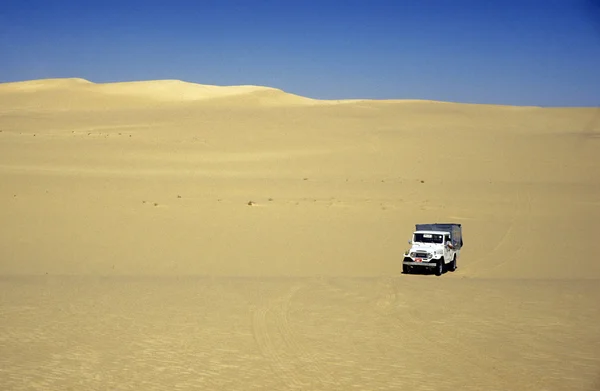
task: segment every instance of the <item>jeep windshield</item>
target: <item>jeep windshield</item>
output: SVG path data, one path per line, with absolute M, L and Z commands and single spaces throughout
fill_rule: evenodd
M 439 234 L 416 233 L 415 233 L 414 236 L 414 242 L 425 243 L 439 243 L 439 244 L 443 243 L 443 235 Z

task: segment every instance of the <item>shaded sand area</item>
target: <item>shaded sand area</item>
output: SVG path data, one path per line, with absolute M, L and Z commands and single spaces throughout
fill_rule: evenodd
M 515 107 L 419 101 L 319 101 L 256 86 L 216 87 L 173 81 L 97 84 L 74 78 L 0 84 L 0 388 L 8 390 L 160 390 L 164 389 L 297 390 L 600 390 L 600 250 L 596 244 L 600 231 L 600 109 Z M 400 274 L 402 254 L 416 222 L 462 222 L 466 242 L 456 272 L 441 276 Z

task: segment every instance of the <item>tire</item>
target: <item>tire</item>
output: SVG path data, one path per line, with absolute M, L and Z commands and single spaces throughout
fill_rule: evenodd
M 449 267 L 449 271 L 452 272 L 453 272 L 457 269 L 456 256 L 454 256 L 453 260 L 450 265 Z
M 441 259 L 440 259 L 436 265 L 435 271 L 435 275 L 437 276 L 441 276 L 443 274 L 444 266 L 444 262 L 443 258 Z
M 411 266 L 402 264 L 402 268 L 403 274 L 410 274 L 411 270 Z M 406 257 L 402 260 L 408 262 L 412 261 L 412 259 L 408 257 Z

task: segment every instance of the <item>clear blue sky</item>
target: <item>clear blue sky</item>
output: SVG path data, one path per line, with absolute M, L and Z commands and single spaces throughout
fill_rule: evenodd
M 46 78 L 79 77 L 98 82 L 162 79 L 177 79 L 204 84 L 229 85 L 247 84 L 264 85 L 315 98 L 429 99 L 464 102 L 554 106 L 600 106 L 600 5 L 592 0 L 362 0 L 284 0 L 110 1 L 52 1 L 4 0 L 0 6 L 0 82 Z

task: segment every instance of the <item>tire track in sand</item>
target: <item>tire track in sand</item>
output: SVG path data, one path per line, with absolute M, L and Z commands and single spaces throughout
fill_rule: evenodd
M 334 380 L 329 373 L 323 371 L 317 363 L 317 358 L 303 344 L 299 343 L 292 328 L 291 329 L 289 318 L 289 311 L 291 299 L 302 288 L 298 286 L 291 289 L 285 297 L 278 304 L 278 309 L 275 313 L 275 319 L 279 332 L 288 348 L 298 360 L 301 367 L 310 374 L 312 379 L 314 379 L 321 384 L 334 384 Z
M 330 375 L 322 370 L 318 364 L 316 358 L 303 344 L 299 342 L 292 328 L 289 318 L 289 312 L 292 299 L 303 286 L 298 285 L 293 287 L 283 296 L 264 303 L 253 310 L 252 321 L 254 338 L 262 355 L 270 362 L 271 366 L 286 385 L 287 389 L 301 389 L 314 388 L 314 382 L 333 385 L 334 381 Z M 283 341 L 283 346 L 279 346 L 274 342 L 278 338 Z M 308 382 L 302 379 L 311 379 Z
M 523 245 L 523 240 L 517 240 L 517 247 L 508 251 L 502 251 L 507 256 L 503 256 L 500 262 L 489 264 L 488 260 L 495 254 L 504 249 L 509 243 L 508 239 L 517 236 L 515 227 L 518 225 L 526 226 L 527 234 L 531 229 L 530 219 L 531 209 L 531 195 L 527 189 L 524 197 L 522 190 L 518 190 L 515 203 L 516 208 L 508 227 L 495 246 L 483 256 L 466 265 L 461 266 L 463 272 L 467 272 L 472 276 L 476 276 L 480 275 L 482 271 L 488 271 L 506 263 L 514 259 L 522 251 Z
M 286 364 L 274 345 L 267 327 L 267 312 L 271 309 L 267 304 L 254 309 L 253 308 L 252 318 L 253 336 L 261 354 L 268 359 L 272 368 L 282 379 L 285 382 L 289 389 L 301 389 L 301 383 L 293 371 Z
M 520 240 L 517 241 L 516 248 L 507 252 L 507 256 L 502 257 L 501 261 L 491 265 L 485 270 L 488 272 L 516 259 L 521 253 L 523 249 L 524 241 L 529 238 L 532 230 L 531 221 L 531 214 L 532 200 L 530 191 L 526 188 L 525 195 L 525 202 L 521 202 L 522 195 L 521 197 L 522 192 L 519 192 L 520 208 L 519 207 L 520 212 L 515 219 L 512 225 L 514 227 L 517 223 L 524 228 L 525 234 L 519 236 Z

